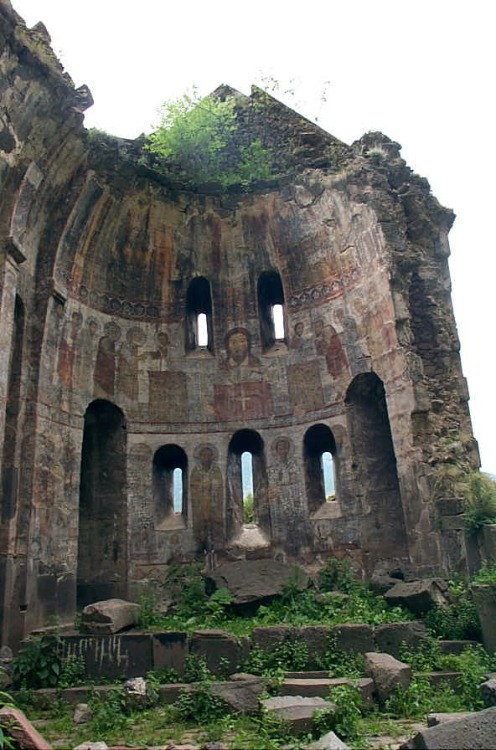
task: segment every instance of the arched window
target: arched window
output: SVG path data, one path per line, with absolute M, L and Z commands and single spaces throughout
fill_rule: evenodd
M 187 456 L 182 448 L 174 444 L 169 444 L 161 447 L 156 451 L 153 460 L 153 493 L 156 515 L 159 522 L 173 515 L 181 515 L 185 518 L 187 511 Z
M 336 474 L 336 443 L 331 430 L 325 424 L 317 424 L 309 428 L 304 437 L 304 458 L 306 487 L 309 510 L 313 514 L 324 502 L 335 500 Z
M 257 290 L 259 314 L 262 350 L 265 351 L 271 348 L 278 341 L 285 341 L 286 337 L 285 331 L 284 310 L 284 294 L 280 275 L 276 270 L 264 271 L 259 277 Z
M 210 285 L 208 281 L 205 277 L 196 277 L 190 283 L 187 291 L 186 300 L 186 322 L 185 341 L 186 351 L 193 351 L 199 349 L 203 349 L 213 352 L 213 334 L 212 303 Z
M 229 444 L 228 463 L 228 534 L 232 536 L 239 532 L 243 523 L 253 522 L 268 532 L 269 522 L 267 491 L 267 475 L 263 440 L 257 432 L 247 429 L 243 429 L 234 434 Z
M 127 596 L 127 563 L 128 559 L 126 485 L 126 426 L 123 412 L 111 402 L 99 399 L 90 404 L 85 414 L 81 461 L 78 554 L 77 593 L 78 606 L 84 606 L 90 602 L 108 598 L 122 598 Z
M 249 451 L 244 451 L 241 455 L 241 470 L 243 509 L 243 519 L 244 523 L 252 523 L 254 520 L 254 507 L 253 484 L 253 454 Z

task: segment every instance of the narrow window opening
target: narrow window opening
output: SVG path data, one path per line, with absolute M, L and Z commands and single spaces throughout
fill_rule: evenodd
M 263 440 L 257 432 L 243 428 L 234 434 L 229 444 L 227 470 L 226 529 L 228 538 L 234 537 L 241 533 L 245 524 L 254 524 L 265 533 L 270 533 L 270 515 L 268 497 L 268 483 Z
M 327 451 L 321 454 L 321 465 L 323 476 L 325 497 L 327 502 L 334 501 L 335 499 L 335 491 L 334 468 L 332 454 Z
M 272 314 L 274 326 L 274 334 L 277 341 L 283 340 L 285 337 L 284 329 L 283 308 L 282 304 L 277 304 L 272 306 Z
M 173 508 L 175 513 L 181 513 L 183 508 L 183 470 L 180 468 L 175 468 L 173 472 Z
M 186 296 L 185 337 L 185 350 L 191 352 L 198 348 L 207 349 L 213 353 L 213 312 L 210 285 L 207 279 L 203 277 L 196 277 L 190 282 Z
M 206 313 L 200 313 L 197 318 L 197 338 L 199 347 L 208 347 L 209 338 L 208 336 L 208 332 L 207 317 Z
M 165 521 L 169 517 L 175 514 L 182 514 L 185 518 L 187 511 L 187 457 L 183 449 L 176 445 L 171 444 L 160 447 L 154 455 L 152 471 L 153 477 L 153 488 L 154 500 L 157 518 L 159 522 Z
M 276 342 L 285 341 L 284 310 L 284 293 L 281 278 L 277 270 L 263 271 L 258 280 L 257 293 L 261 340 L 263 351 L 268 351 Z
M 335 439 L 330 429 L 325 424 L 317 424 L 308 429 L 304 438 L 304 457 L 306 486 L 309 509 L 311 513 L 316 512 L 324 503 L 336 500 L 336 486 L 339 475 L 339 466 L 337 458 Z
M 251 452 L 246 451 L 241 454 L 242 478 L 243 515 L 243 522 L 246 524 L 254 522 L 254 507 L 253 484 L 253 458 Z

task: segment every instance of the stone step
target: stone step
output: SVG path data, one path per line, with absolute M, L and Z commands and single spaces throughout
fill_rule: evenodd
M 374 684 L 372 678 L 360 678 L 355 680 L 347 678 L 311 677 L 287 677 L 283 681 L 279 691 L 279 695 L 309 697 L 320 697 L 325 699 L 329 699 L 331 689 L 341 685 L 357 685 L 360 691 L 364 705 L 371 706 L 373 702 L 373 694 Z M 316 674 L 314 673 L 299 673 L 302 674 Z
M 427 678 L 432 687 L 435 687 L 444 683 L 449 685 L 455 692 L 459 692 L 460 690 L 458 679 L 462 673 L 455 671 L 437 671 L 435 672 L 427 672 L 415 673 L 415 678 Z
M 313 717 L 316 712 L 324 709 L 335 710 L 336 705 L 320 697 L 313 697 L 281 695 L 269 698 L 262 701 L 262 705 L 265 710 L 283 720 L 287 723 L 292 734 L 304 734 L 310 732 L 313 726 Z
M 474 647 L 478 645 L 478 642 L 473 640 L 440 640 L 439 644 L 442 654 L 448 654 L 459 655 L 465 649 L 469 647 Z

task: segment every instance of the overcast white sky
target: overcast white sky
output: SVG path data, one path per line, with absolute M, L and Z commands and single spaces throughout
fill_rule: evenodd
M 53 48 L 76 85 L 88 84 L 96 104 L 86 113 L 85 124 L 130 139 L 154 129 L 160 104 L 195 85 L 205 95 L 224 82 L 248 94 L 251 84 L 272 76 L 284 87 L 293 87 L 296 95 L 286 99 L 280 90 L 275 94 L 308 117 L 319 117 L 319 125 L 349 144 L 369 130 L 379 130 L 402 145 L 402 154 L 411 168 L 428 179 L 436 197 L 458 215 L 450 235 L 453 299 L 461 342 L 463 369 L 469 383 L 474 431 L 479 443 L 483 469 L 496 474 L 495 400 L 493 391 L 496 251 L 493 227 L 496 169 L 494 83 L 496 52 L 492 3 L 484 0 L 318 0 L 289 4 L 288 0 L 252 0 L 243 4 L 225 0 L 174 2 L 163 0 L 88 0 L 76 3 L 65 0 L 11 0 L 29 27 L 41 19 L 51 35 Z M 326 102 L 323 106 L 319 96 L 326 90 Z

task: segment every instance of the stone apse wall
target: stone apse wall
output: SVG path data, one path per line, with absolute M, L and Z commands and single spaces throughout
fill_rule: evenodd
M 406 166 L 395 143 L 376 132 L 348 147 L 272 99 L 258 111 L 258 128 L 265 119 L 274 144 L 292 158 L 292 177 L 229 194 L 183 189 L 137 163 L 137 142 L 87 134 L 81 114 L 92 98 L 85 86 L 77 90 L 54 56 L 43 26 L 28 30 L 6 1 L 0 2 L 0 238 L 1 244 L 0 321 L 1 350 L 0 393 L 1 474 L 0 591 L 3 642 L 12 642 L 53 615 L 70 621 L 78 604 L 103 597 L 132 595 L 138 581 L 162 577 L 168 565 L 208 554 L 216 561 L 258 554 L 315 565 L 332 555 L 347 556 L 368 576 L 379 561 L 423 574 L 443 571 L 447 564 L 433 497 L 434 476 L 441 445 L 449 436 L 472 433 L 450 296 L 447 235 L 454 216 L 432 197 L 428 184 Z M 253 455 L 254 525 L 242 524 L 241 453 Z M 332 453 L 337 496 L 325 501 L 321 456 Z M 274 304 L 283 305 L 284 338 L 276 339 L 271 313 Z M 196 328 L 199 314 L 207 316 L 208 346 L 199 346 Z M 174 505 L 171 486 L 175 469 L 182 474 L 182 503 Z M 475 441 L 467 448 L 472 465 L 479 465 Z M 463 566 L 463 551 L 454 550 L 450 563 Z

